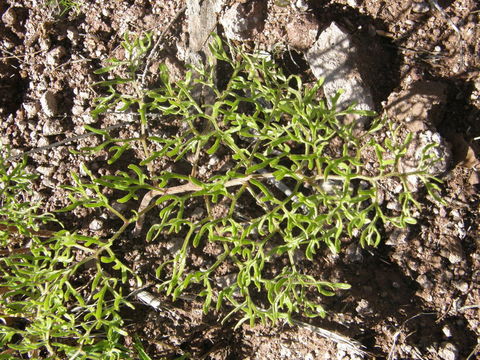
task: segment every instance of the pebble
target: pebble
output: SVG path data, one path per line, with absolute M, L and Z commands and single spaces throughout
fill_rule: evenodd
M 31 102 L 29 103 L 24 103 L 23 106 L 24 109 L 27 117 L 29 119 L 31 119 L 37 115 L 40 109 L 40 105 L 36 102 Z
M 305 0 L 298 0 L 295 2 L 295 6 L 299 11 L 303 11 L 303 12 L 307 11 L 309 6 L 308 7 L 308 2 Z
M 442 346 L 438 351 L 438 355 L 440 359 L 445 360 L 454 360 L 458 359 L 458 356 L 459 352 L 455 345 L 451 343 L 447 342 L 442 345 Z
M 225 36 L 230 39 L 239 41 L 248 40 L 255 33 L 260 32 L 263 28 L 266 15 L 266 4 L 262 1 L 254 1 L 249 4 L 236 3 L 226 11 L 220 21 L 220 22 L 224 29 Z
M 48 90 L 43 94 L 43 95 L 40 100 L 40 102 L 42 109 L 45 114 L 46 115 L 51 117 L 55 116 L 58 112 L 58 107 L 57 100 L 55 95 L 52 91 Z
M 17 22 L 17 16 L 15 12 L 14 8 L 9 8 L 9 9 L 5 11 L 5 12 L 2 16 L 2 22 L 8 27 L 15 27 Z
M 373 311 L 368 301 L 364 299 L 361 299 L 358 304 L 356 308 L 355 307 L 356 312 L 360 315 L 367 315 L 373 313 Z
M 445 336 L 445 337 L 449 338 L 453 335 L 452 334 L 450 327 L 447 325 L 445 325 L 442 329 L 442 331 Z
M 466 293 L 468 291 L 469 287 L 468 283 L 463 281 L 455 281 L 453 284 L 455 288 L 462 292 L 462 293 Z
M 451 264 L 456 264 L 460 263 L 463 259 L 462 255 L 458 253 L 452 252 L 451 251 L 448 255 L 448 259 Z
M 59 122 L 57 121 L 52 120 L 48 119 L 44 124 L 42 129 L 43 135 L 48 136 L 58 135 L 63 133 L 63 128 Z
M 102 229 L 104 225 L 103 221 L 102 221 L 99 219 L 94 219 L 89 225 L 89 229 L 93 231 L 98 231 Z
M 37 166 L 37 172 L 41 174 L 46 177 L 50 177 L 54 172 L 56 170 L 52 167 L 39 166 L 38 168 Z
M 49 65 L 59 65 L 61 61 L 61 59 L 66 53 L 66 49 L 62 46 L 58 46 L 49 52 L 46 56 L 46 63 Z
M 79 116 L 83 114 L 84 110 L 83 106 L 77 104 L 73 106 L 71 111 L 74 116 Z
M 418 276 L 416 280 L 423 289 L 430 289 L 433 287 L 433 283 L 427 279 L 429 278 L 424 274 L 423 274 L 419 276 Z
M 424 14 L 430 11 L 430 5 L 428 5 L 428 3 L 424 1 L 416 3 L 415 2 L 412 6 L 413 13 L 414 12 L 415 12 L 419 14 Z
M 360 247 L 358 244 L 352 243 L 346 248 L 345 253 L 346 259 L 345 259 L 347 263 L 362 262 L 363 258 L 362 252 Z

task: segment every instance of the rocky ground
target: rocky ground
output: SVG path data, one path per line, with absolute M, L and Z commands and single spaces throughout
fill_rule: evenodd
M 353 286 L 351 290 L 327 300 L 328 317 L 290 325 L 243 327 L 234 331 L 231 323 L 221 325 L 212 317 L 202 315 L 200 303 L 183 301 L 172 305 L 180 320 L 141 304 L 128 316 L 129 328 L 138 333 L 152 358 L 173 358 L 181 351 L 191 353 L 195 359 L 353 359 L 367 358 L 392 359 L 476 359 L 479 355 L 480 315 L 480 214 L 478 190 L 478 138 L 480 134 L 480 5 L 474 0 L 441 1 L 345 0 L 300 1 L 224 0 L 184 1 L 119 0 L 115 1 L 79 0 L 77 6 L 62 15 L 54 0 L 5 0 L 0 3 L 0 130 L 2 144 L 12 146 L 16 155 L 85 133 L 84 124 L 106 127 L 117 120 L 113 114 L 96 120 L 90 115 L 93 100 L 101 89 L 91 87 L 101 77 L 93 73 L 109 58 L 122 56 L 120 44 L 126 31 L 136 34 L 146 31 L 163 40 L 152 67 L 165 62 L 173 76 L 182 76 L 185 64 L 192 61 L 192 54 L 204 49 L 209 32 L 216 31 L 238 43 L 242 42 L 273 53 L 284 68 L 310 81 L 320 74 L 340 87 L 351 86 L 351 97 L 363 107 L 375 110 L 401 122 L 417 135 L 417 144 L 434 141 L 442 145 L 446 160 L 441 175 L 444 206 L 430 202 L 424 197 L 418 224 L 405 231 L 391 231 L 378 248 L 363 249 L 352 243 L 334 262 L 332 276 Z M 41 176 L 35 186 L 36 200 L 44 202 L 46 211 L 58 209 L 69 203 L 61 186 L 71 181 L 69 173 L 85 159 L 68 151 L 95 144 L 95 138 L 85 137 L 66 144 L 58 144 L 30 155 L 29 168 Z M 149 276 L 157 248 L 152 244 L 125 242 L 123 250 L 132 266 Z M 72 225 L 100 235 L 110 230 L 91 214 L 78 213 L 77 219 L 67 219 Z M 345 63 L 337 64 L 340 55 L 328 56 L 320 43 L 340 38 L 344 41 Z M 319 56 L 326 56 L 321 62 L 333 61 L 331 67 L 317 68 Z M 102 159 L 88 159 L 101 174 Z M 328 36 L 333 21 L 339 32 Z M 338 340 L 333 333 L 352 342 Z

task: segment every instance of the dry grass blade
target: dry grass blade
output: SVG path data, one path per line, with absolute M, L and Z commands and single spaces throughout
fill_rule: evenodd
M 373 355 L 365 351 L 363 345 L 357 341 L 346 337 L 331 331 L 318 327 L 312 325 L 298 320 L 292 319 L 292 322 L 296 325 L 303 328 L 307 329 L 311 331 L 338 344 L 341 344 L 347 347 L 353 352 L 361 356 L 369 355 L 373 356 Z

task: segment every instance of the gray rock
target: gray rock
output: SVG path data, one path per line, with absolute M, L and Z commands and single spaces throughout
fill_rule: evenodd
M 56 66 L 54 65 L 59 65 L 61 61 L 61 58 L 66 55 L 66 51 L 64 47 L 62 46 L 58 46 L 51 50 L 46 56 L 46 63 L 49 65 Z
M 217 17 L 221 10 L 226 0 L 188 0 L 186 14 L 188 26 L 189 38 L 189 47 L 192 52 L 197 52 L 203 49 L 211 33 L 215 30 L 217 22 Z
M 7 9 L 2 16 L 2 22 L 8 27 L 12 27 L 12 28 L 16 26 L 18 21 L 17 15 L 14 8 L 11 7 Z
M 37 172 L 41 174 L 46 177 L 50 177 L 54 172 L 56 170 L 52 167 L 39 166 L 38 168 L 37 166 Z
M 98 231 L 102 229 L 104 225 L 103 221 L 99 219 L 94 219 L 89 225 L 89 229 L 93 231 Z
M 443 360 L 454 360 L 458 359 L 458 356 L 459 352 L 455 345 L 451 343 L 447 342 L 443 344 L 442 345 L 438 351 L 438 356 Z
M 412 172 L 417 170 L 423 155 L 423 150 L 427 145 L 435 144 L 436 146 L 432 148 L 426 153 L 439 159 L 439 160 L 426 169 L 430 175 L 438 175 L 443 173 L 448 169 L 452 156 L 451 151 L 439 133 L 429 130 L 417 132 L 414 137 L 408 148 L 405 156 L 400 162 L 400 170 L 406 172 Z M 420 185 L 418 177 L 414 175 L 407 176 L 411 191 L 417 191 Z
M 44 124 L 42 129 L 43 135 L 48 136 L 58 135 L 63 133 L 63 128 L 61 124 L 57 121 L 53 119 L 48 119 Z
M 454 287 L 463 293 L 467 293 L 469 286 L 467 282 L 463 281 L 457 281 L 453 282 Z
M 424 274 L 423 274 L 419 276 L 418 276 L 416 280 L 423 289 L 430 289 L 433 287 L 433 283 L 427 279 L 429 278 Z
M 373 110 L 374 106 L 372 96 L 370 90 L 365 86 L 356 66 L 355 55 L 356 51 L 350 35 L 345 32 L 333 21 L 330 26 L 321 33 L 318 39 L 312 47 L 306 52 L 306 59 L 310 66 L 312 71 L 316 78 L 325 78 L 325 83 L 323 87 L 325 94 L 328 98 L 333 97 L 340 89 L 344 89 L 344 93 L 340 98 L 337 104 L 338 109 L 344 109 L 353 102 L 357 102 L 357 109 L 368 110 Z
M 30 119 L 31 119 L 37 115 L 41 108 L 39 104 L 36 102 L 30 102 L 28 103 L 24 103 L 23 106 L 25 110 L 27 118 Z
M 417 2 L 412 4 L 412 10 L 413 12 L 422 14 L 427 13 L 430 9 L 428 2 L 424 1 L 420 2 Z
M 55 95 L 52 91 L 48 90 L 43 94 L 43 95 L 40 100 L 40 103 L 43 111 L 47 116 L 52 117 L 58 114 L 58 107 L 57 100 Z
M 244 4 L 240 3 L 236 3 L 225 12 L 220 21 L 220 22 L 224 29 L 225 36 L 230 39 L 241 41 L 249 39 L 256 33 L 262 31 L 264 25 L 264 21 L 266 17 L 267 2 L 262 0 L 254 0 Z
M 347 263 L 361 262 L 363 259 L 362 251 L 360 246 L 358 244 L 352 243 L 347 247 L 345 251 L 346 259 L 345 259 Z

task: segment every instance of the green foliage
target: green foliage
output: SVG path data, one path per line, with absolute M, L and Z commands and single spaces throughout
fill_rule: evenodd
M 354 105 L 342 111 L 335 108 L 340 93 L 327 104 L 318 96 L 323 82 L 308 86 L 297 75 L 288 76 L 267 56 L 226 45 L 216 36 L 210 49 L 223 69 L 222 78 L 216 81 L 216 67 L 191 68 L 182 81 L 171 82 L 165 65 L 159 67 L 160 86 L 155 89 L 144 89 L 142 72 L 146 56 L 152 44 L 150 35 L 135 39 L 126 35 L 123 45 L 126 55 L 124 60 L 113 59 L 96 74 L 109 77 L 96 85 L 106 87 L 108 94 L 97 99 L 94 117 L 109 111 L 133 111 L 140 117 L 141 135 L 137 138 L 118 138 L 103 130 L 90 129 L 103 138 L 102 144 L 82 151 L 93 153 L 105 151 L 110 154 L 108 164 L 127 159 L 127 167 L 109 176 L 96 176 L 82 164 L 82 176 L 72 172 L 72 183 L 66 186 L 72 204 L 61 211 L 69 212 L 78 207 L 100 208 L 112 214 L 121 224 L 111 236 L 101 239 L 63 230 L 40 234 L 40 225 L 57 221 L 52 214 L 38 214 L 39 205 L 24 201 L 35 177 L 25 171 L 26 160 L 11 167 L 0 157 L 0 240 L 5 256 L 0 259 L 0 315 L 4 320 L 0 335 L 2 349 L 14 351 L 19 359 L 26 353 L 35 358 L 41 351 L 51 358 L 104 359 L 149 358 L 138 338 L 134 342 L 135 354 L 121 345 L 125 332 L 119 310 L 131 306 L 121 289 L 132 278 L 140 285 L 141 281 L 115 254 L 113 245 L 120 236 L 133 236 L 126 231 L 141 223 L 146 212 L 158 211 L 158 219 L 152 224 L 144 224 L 147 241 L 181 241 L 176 252 L 157 269 L 160 290 L 175 299 L 191 293 L 202 299 L 205 313 L 215 309 L 237 320 L 237 324 L 289 320 L 296 314 L 312 317 L 325 315 L 321 297 L 334 295 L 337 290 L 349 289 L 349 285 L 317 278 L 320 253 L 326 249 L 336 253 L 341 252 L 343 242 L 353 240 L 364 246 L 378 246 L 385 226 L 404 227 L 415 222 L 412 209 L 419 206 L 410 187 L 409 178 L 416 177 L 432 196 L 436 196 L 438 180 L 428 173 L 437 159 L 429 146 L 424 149 L 415 169 L 405 173 L 400 170 L 412 138 L 386 119 L 374 119 L 367 130 L 360 132 L 355 123 L 345 121 L 346 115 L 371 116 L 369 112 L 355 110 Z M 401 186 L 398 199 L 402 209 L 396 211 L 386 210 L 382 203 L 382 188 L 390 180 Z M 188 159 L 192 164 L 191 174 L 155 171 L 157 161 L 179 162 Z M 199 266 L 193 265 L 191 256 L 208 246 L 218 249 L 218 255 Z M 157 116 L 173 135 L 150 135 L 148 116 Z M 210 171 L 205 164 L 211 156 L 228 159 L 230 165 L 222 170 Z M 134 210 L 127 214 L 117 210 L 115 203 L 137 203 Z M 145 192 L 156 195 L 154 203 L 138 207 Z M 221 269 L 227 269 L 233 281 L 220 287 Z M 199 92 L 213 94 L 214 102 L 202 102 Z M 124 156 L 129 149 L 138 150 L 140 159 Z M 199 219 L 191 216 L 195 208 L 200 208 L 204 215 Z M 26 325 L 17 327 L 13 320 L 20 320 Z M 388 136 L 380 136 L 382 129 Z
M 122 346 L 120 340 L 127 333 L 122 329 L 123 321 L 119 314 L 120 308 L 132 305 L 126 300 L 121 287 L 132 273 L 116 257 L 110 248 L 114 240 L 105 241 L 62 230 L 54 232 L 41 232 L 39 228 L 42 223 L 57 222 L 52 214 L 37 214 L 40 205 L 24 201 L 30 191 L 34 176 L 25 171 L 26 161 L 9 166 L 1 156 L 0 161 L 0 200 L 3 205 L 0 209 L 1 240 L 2 256 L 0 260 L 0 316 L 2 320 L 0 327 L 0 358 L 21 359 L 27 354 L 33 358 L 40 358 L 40 353 L 46 353 L 51 358 L 106 359 L 118 359 L 129 358 L 129 351 Z M 75 282 L 82 274 L 91 280 L 78 286 Z M 111 274 L 104 269 L 108 263 Z M 101 205 L 108 207 L 108 202 Z
M 415 175 L 433 195 L 438 188 L 428 171 L 435 160 L 429 148 L 424 149 L 422 158 L 415 170 L 407 173 L 399 171 L 401 159 L 405 157 L 412 136 L 400 137 L 400 129 L 384 119 L 374 119 L 369 129 L 359 137 L 355 121 L 348 123 L 342 120 L 347 115 L 373 115 L 368 112 L 355 110 L 354 106 L 341 111 L 334 108 L 340 93 L 332 100 L 331 107 L 317 97 L 322 81 L 311 87 L 305 85 L 297 75 L 286 76 L 271 59 L 258 53 L 249 54 L 238 48 L 226 47 L 217 36 L 211 48 L 217 61 L 230 71 L 223 87 L 216 85 L 214 66 L 191 69 L 182 81 L 171 83 L 165 66 L 159 66 L 161 87 L 135 95 L 122 93 L 123 78 L 101 83 L 108 86 L 110 95 L 99 99 L 95 115 L 115 108 L 120 101 L 124 111 L 135 103 L 143 122 L 149 114 L 161 114 L 166 125 L 182 122 L 175 135 L 165 137 L 145 135 L 151 153 L 135 167 L 135 178 L 121 171 L 117 177 L 101 177 L 93 180 L 93 184 L 126 192 L 125 199 L 135 198 L 139 188 L 156 188 L 159 195 L 175 183 L 188 182 L 195 190 L 159 196 L 155 203 L 160 209 L 158 221 L 147 230 L 147 240 L 160 238 L 169 241 L 178 236 L 184 238 L 179 251 L 156 272 L 163 281 L 159 287 L 175 299 L 188 290 L 204 298 L 204 312 L 210 311 L 213 302 L 218 310 L 225 304 L 231 310 L 229 316 L 238 312 L 244 314 L 239 323 L 246 321 L 288 319 L 297 312 L 311 317 L 326 314 L 318 300 L 318 295 L 329 296 L 337 289 L 348 289 L 348 285 L 319 280 L 308 274 L 308 265 L 300 264 L 295 260 L 301 254 L 313 265 L 319 249 L 325 244 L 332 252 L 340 252 L 342 241 L 354 237 L 363 246 L 377 246 L 381 239 L 382 227 L 389 224 L 402 228 L 414 222 L 412 207 L 418 205 L 409 187 L 408 178 Z M 216 172 L 203 182 L 195 176 L 200 165 L 194 160 L 192 173 L 188 175 L 162 171 L 157 174 L 143 173 L 141 169 L 160 157 L 178 161 L 186 158 L 205 159 L 221 151 L 233 160 L 232 167 L 222 172 Z M 399 199 L 403 209 L 398 212 L 387 212 L 380 203 L 382 182 L 394 178 L 403 188 Z M 188 264 L 189 254 L 209 243 L 216 244 L 223 251 L 212 264 L 196 269 Z M 235 282 L 222 289 L 217 288 L 215 278 L 220 266 L 234 268 Z M 186 215 L 192 203 L 202 203 L 206 213 L 203 219 L 194 221 Z M 214 95 L 214 103 L 202 103 L 196 95 L 199 89 Z M 285 195 L 275 190 L 271 185 L 279 186 L 279 181 L 289 182 L 290 192 Z M 221 203 L 228 203 L 226 214 L 219 217 L 211 209 Z M 388 130 L 392 136 L 380 143 L 376 135 L 381 129 Z M 239 211 L 246 202 L 255 203 L 248 214 Z M 365 162 L 375 160 L 374 170 L 366 170 Z M 128 78 L 134 88 L 138 88 L 138 76 Z M 281 270 L 271 264 L 282 260 Z M 106 67 L 98 73 L 106 73 L 114 68 Z M 100 146 L 111 146 L 111 139 Z

